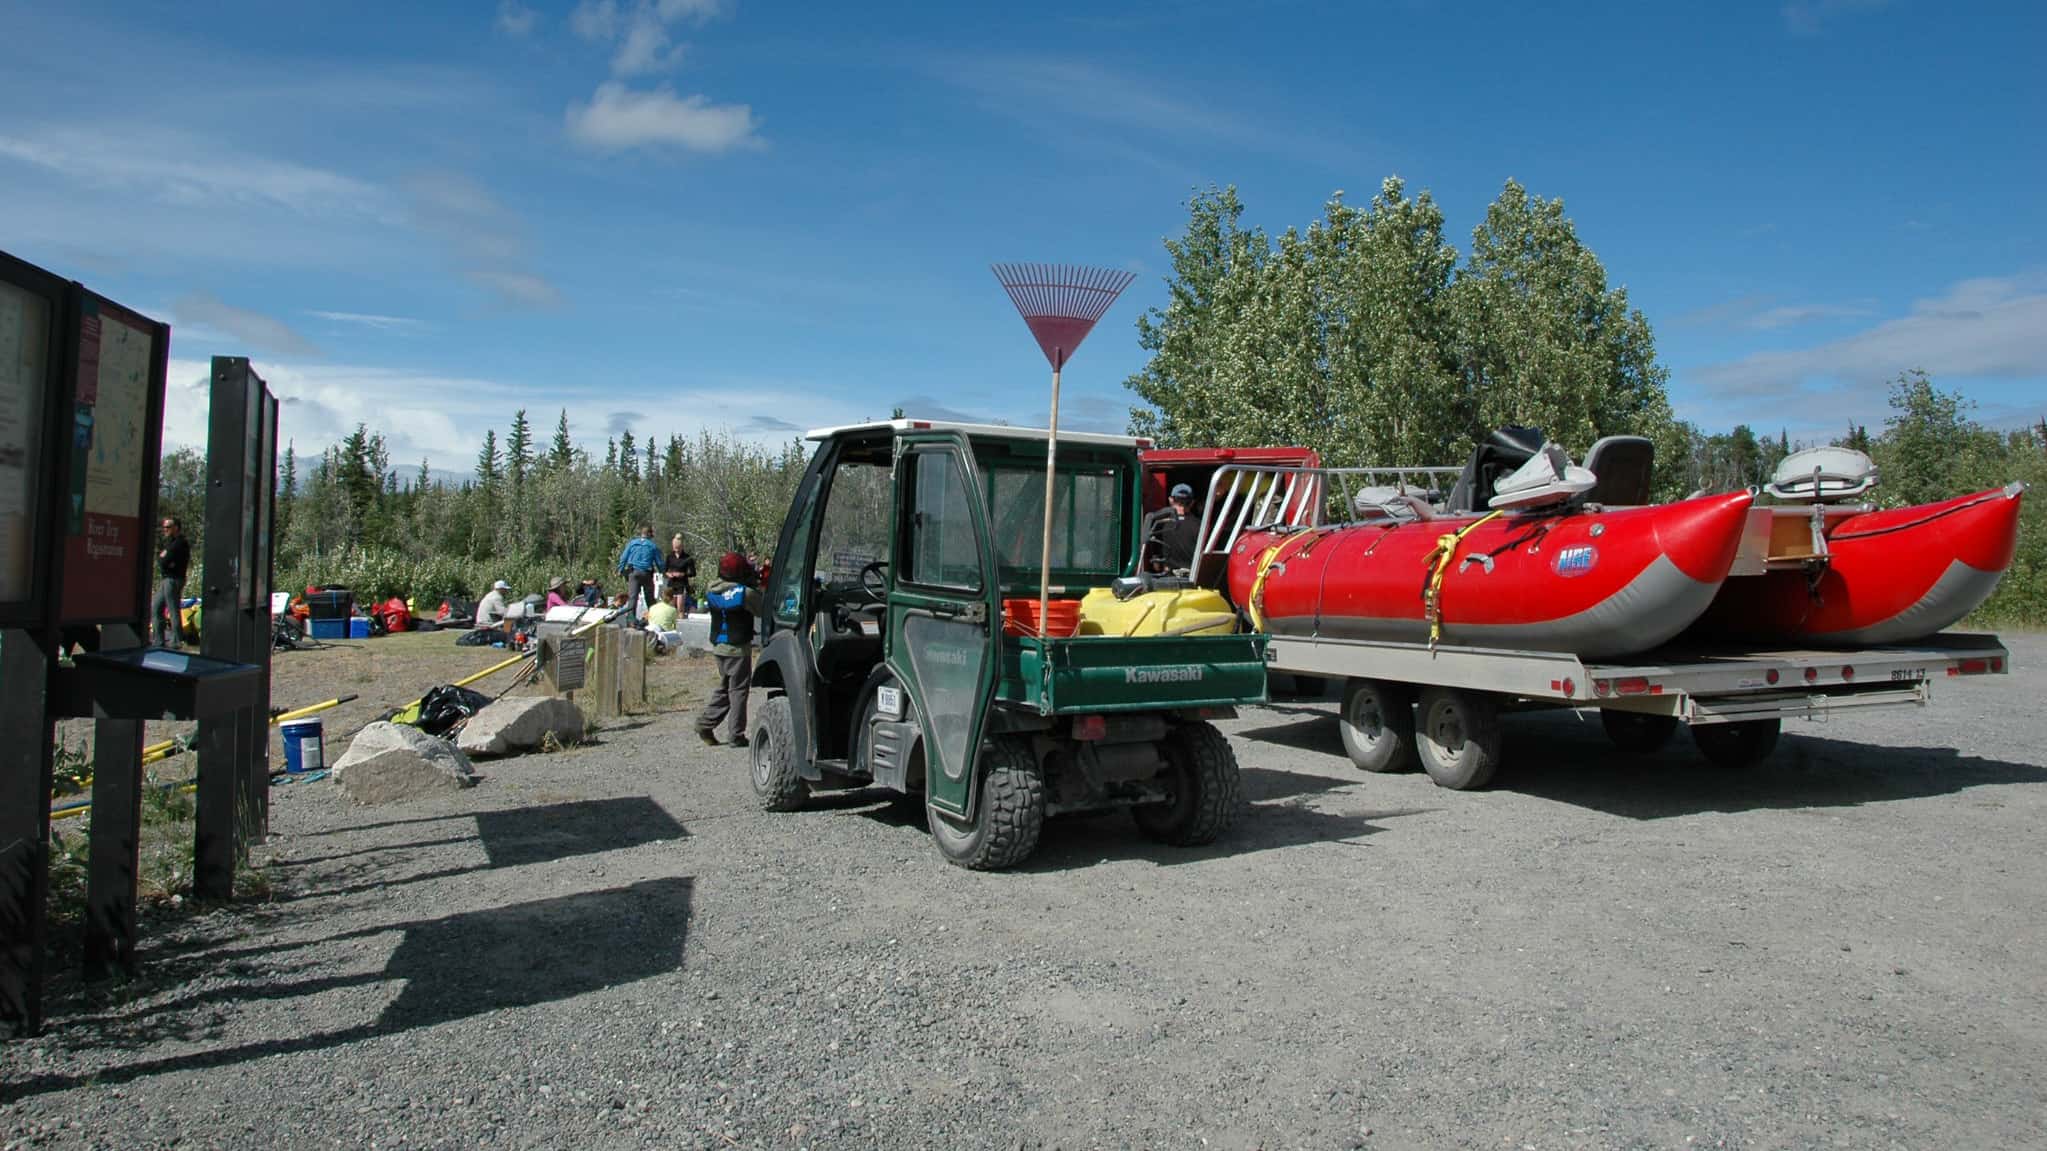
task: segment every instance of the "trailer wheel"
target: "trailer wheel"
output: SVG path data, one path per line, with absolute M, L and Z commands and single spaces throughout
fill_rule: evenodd
M 1496 703 L 1484 693 L 1431 686 L 1422 692 L 1419 700 L 1418 749 L 1424 770 L 1439 787 L 1455 790 L 1472 790 L 1484 787 L 1492 779 L 1500 760 L 1502 738 Z
M 1601 723 L 1608 737 L 1622 751 L 1638 754 L 1654 753 L 1668 743 L 1678 727 L 1678 719 L 1673 716 L 1622 711 L 1602 708 L 1600 712 Z
M 959 821 L 927 805 L 927 825 L 941 855 L 955 865 L 976 870 L 996 870 L 1020 863 L 1035 851 L 1045 816 L 1045 789 L 1042 775 L 1027 739 L 994 738 L 985 745 L 979 799 L 972 822 Z
M 793 718 L 789 696 L 777 693 L 765 700 L 755 718 L 751 740 L 751 779 L 756 797 L 763 810 L 781 812 L 798 810 L 808 797 L 808 785 L 797 768 L 793 734 Z
M 1175 846 L 1195 846 L 1213 842 L 1231 827 L 1241 806 L 1241 776 L 1237 759 L 1226 738 L 1208 722 L 1182 724 L 1168 734 L 1162 744 L 1167 766 L 1160 776 L 1171 794 L 1167 802 L 1132 808 L 1132 816 L 1140 831 L 1152 839 Z
M 1692 735 L 1696 747 L 1707 760 L 1716 766 L 1728 769 L 1745 769 L 1759 764 L 1774 751 L 1781 733 L 1781 719 L 1773 719 L 1693 726 Z
M 1416 766 L 1414 708 L 1408 695 L 1396 686 L 1382 681 L 1352 678 L 1346 685 L 1338 721 L 1344 749 L 1357 767 L 1365 771 L 1378 773 L 1410 770 Z

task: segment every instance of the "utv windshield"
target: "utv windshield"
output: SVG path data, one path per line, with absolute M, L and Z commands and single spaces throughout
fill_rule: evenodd
M 1062 452 L 1056 477 L 1051 560 L 1053 582 L 1070 585 L 1100 586 L 1126 571 L 1129 562 L 1126 524 L 1129 472 L 1123 465 L 1084 457 L 1070 461 Z M 979 465 L 987 492 L 991 528 L 1000 566 L 1000 582 L 1007 586 L 1036 585 L 1040 567 L 1044 521 L 1045 475 L 1042 460 L 982 457 Z

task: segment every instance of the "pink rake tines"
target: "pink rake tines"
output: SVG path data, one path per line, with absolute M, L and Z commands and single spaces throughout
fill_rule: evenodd
M 1049 613 L 1051 543 L 1053 536 L 1056 464 L 1061 373 L 1065 363 L 1121 293 L 1136 279 L 1132 272 L 1071 265 L 995 264 L 991 269 L 1031 331 L 1052 368 L 1052 390 L 1048 433 L 1038 621 L 1040 637 L 1044 636 Z
M 1025 321 L 1055 372 L 1059 371 L 1119 295 L 1134 281 L 1135 275 L 1127 271 L 1063 265 L 1019 264 L 994 264 L 991 269 Z

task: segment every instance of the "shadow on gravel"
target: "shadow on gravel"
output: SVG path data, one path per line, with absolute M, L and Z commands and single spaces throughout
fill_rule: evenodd
M 131 1013 L 104 1015 L 59 1025 L 73 1046 L 98 1050 L 129 1048 L 166 1039 L 190 1040 L 193 1025 L 182 1013 L 211 1004 L 231 1004 L 257 999 L 286 1000 L 403 980 L 403 988 L 375 1019 L 355 1026 L 105 1067 L 77 1075 L 43 1075 L 0 1086 L 0 1099 L 13 1099 L 91 1084 L 118 1084 L 154 1075 L 236 1064 L 259 1058 L 322 1050 L 488 1013 L 564 1000 L 675 971 L 682 967 L 693 880 L 665 877 L 621 887 L 437 918 L 369 927 L 332 937 L 329 942 L 403 933 L 382 972 L 271 982 L 249 980 L 181 997 Z
M 281 866 L 298 867 L 354 857 L 379 856 L 332 871 L 289 898 L 344 896 L 448 878 L 494 868 L 522 866 L 684 838 L 689 832 L 660 805 L 646 797 L 623 797 L 487 811 L 459 818 L 474 820 L 476 836 L 447 837 L 387 845 L 312 859 L 279 861 Z M 479 840 L 488 862 L 421 873 L 391 875 L 388 853 L 465 843 Z M 360 883 L 331 884 L 357 876 L 366 876 Z
M 1241 739 L 1341 757 L 1345 756 L 1336 718 L 1327 711 L 1302 709 L 1293 713 L 1301 718 L 1236 733 Z
M 1977 786 L 2047 783 L 2047 767 L 1967 756 L 1952 748 L 1887 746 L 1801 734 L 1816 727 L 1789 723 L 1775 753 L 1761 765 L 1740 771 L 1717 768 L 1703 760 L 1681 732 L 1661 752 L 1644 756 L 1624 754 L 1607 741 L 1596 719 L 1582 724 L 1569 713 L 1519 717 L 1508 725 L 1506 759 L 1493 788 L 1566 803 L 1633 819 L 1656 819 L 1710 812 L 1728 813 L 1764 809 L 1845 807 L 1946 795 Z
M 1029 873 L 1069 870 L 1117 860 L 1143 860 L 1165 867 L 1318 843 L 1363 846 L 1363 840 L 1384 830 L 1380 822 L 1430 812 L 1440 809 L 1410 809 L 1369 812 L 1325 812 L 1298 802 L 1252 803 L 1229 832 L 1213 844 L 1197 847 L 1177 847 L 1160 844 L 1142 835 L 1127 815 L 1115 812 L 1047 821 L 1036 853 L 1017 871 Z

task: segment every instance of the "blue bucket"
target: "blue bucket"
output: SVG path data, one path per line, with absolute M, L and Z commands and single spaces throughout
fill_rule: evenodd
M 316 718 L 287 722 L 279 726 L 283 743 L 286 772 L 294 774 L 324 770 L 324 757 L 322 722 Z

